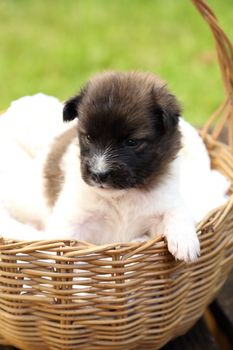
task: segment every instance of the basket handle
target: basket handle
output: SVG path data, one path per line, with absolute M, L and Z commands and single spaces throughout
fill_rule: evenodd
M 225 89 L 225 101 L 208 120 L 202 129 L 201 133 L 203 138 L 209 133 L 211 128 L 214 128 L 211 132 L 213 139 L 217 140 L 226 124 L 228 127 L 228 144 L 233 152 L 233 48 L 232 44 L 224 32 L 219 25 L 216 16 L 207 4 L 205 0 L 192 0 L 193 4 L 198 10 L 204 19 L 208 24 L 213 35 L 214 36 L 218 60 L 224 85 Z M 217 120 L 218 122 L 214 125 Z

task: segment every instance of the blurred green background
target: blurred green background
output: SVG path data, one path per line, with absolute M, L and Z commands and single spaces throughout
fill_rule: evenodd
M 223 94 L 223 90 L 216 60 L 214 45 L 208 28 L 189 0 L 4 0 L 0 0 L 0 110 L 6 109 L 11 101 L 21 96 L 42 92 L 56 96 L 63 100 L 74 94 L 93 73 L 107 69 L 122 70 L 143 70 L 157 73 L 165 80 L 182 103 L 185 117 L 196 124 L 203 123 L 221 101 Z M 209 0 L 209 3 L 218 16 L 223 28 L 233 40 L 233 0 Z

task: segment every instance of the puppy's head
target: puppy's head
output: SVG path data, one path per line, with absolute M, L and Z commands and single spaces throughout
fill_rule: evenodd
M 81 166 L 82 177 L 87 184 L 104 189 L 127 189 L 137 187 L 147 188 L 166 172 L 168 164 L 175 158 L 180 147 L 180 134 L 178 128 L 178 121 L 180 113 L 180 109 L 175 97 L 171 95 L 166 86 L 155 76 L 151 74 L 134 72 L 126 73 L 117 73 L 111 72 L 98 75 L 91 79 L 79 94 L 66 102 L 63 115 L 64 121 L 70 121 L 77 117 L 79 119 L 78 126 L 78 134 L 80 146 Z

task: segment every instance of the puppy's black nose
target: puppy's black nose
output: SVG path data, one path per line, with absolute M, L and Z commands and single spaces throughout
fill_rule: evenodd
M 94 173 L 93 172 L 92 177 L 95 182 L 103 183 L 106 182 L 109 177 L 111 173 L 110 171 L 105 171 L 107 172 Z

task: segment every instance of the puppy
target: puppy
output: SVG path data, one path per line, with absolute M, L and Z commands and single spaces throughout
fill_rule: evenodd
M 152 74 L 134 72 L 126 73 L 109 72 L 94 76 L 86 85 L 79 94 L 66 102 L 63 111 L 64 122 L 78 121 L 57 138 L 51 148 L 44 166 L 44 191 L 51 214 L 46 225 L 47 236 L 54 234 L 71 238 L 88 241 L 99 244 L 137 240 L 144 234 L 148 238 L 162 233 L 167 241 L 169 251 L 178 259 L 191 262 L 196 260 L 200 252 L 199 242 L 196 234 L 194 220 L 184 204 L 179 191 L 179 151 L 181 147 L 181 136 L 178 125 L 180 113 L 180 108 L 175 97 L 169 92 L 165 84 Z

